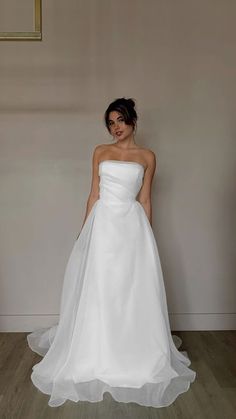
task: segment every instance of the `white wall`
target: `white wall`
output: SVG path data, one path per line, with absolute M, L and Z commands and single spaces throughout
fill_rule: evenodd
M 95 145 L 111 141 L 103 125 L 103 114 L 108 104 L 117 97 L 132 97 L 136 99 L 139 118 L 136 142 L 155 151 L 158 165 L 153 187 L 153 225 L 163 269 L 172 330 L 235 329 L 235 196 L 234 192 L 236 149 L 235 142 L 236 2 L 228 0 L 128 0 L 113 1 L 105 0 L 75 1 L 52 0 L 43 2 L 43 42 L 0 42 L 0 316 L 0 329 L 4 331 L 28 331 L 56 323 L 58 318 L 60 298 L 65 267 L 85 214 L 85 207 L 91 180 L 91 155 Z

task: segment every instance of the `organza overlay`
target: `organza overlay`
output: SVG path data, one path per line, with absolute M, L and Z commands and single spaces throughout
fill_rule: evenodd
M 100 186 L 99 199 L 95 202 L 73 247 L 66 266 L 60 305 L 60 314 L 58 323 L 50 327 L 36 330 L 26 336 L 30 348 L 44 358 L 32 368 L 31 381 L 41 392 L 50 395 L 49 406 L 54 407 L 62 405 L 66 400 L 95 402 L 103 400 L 103 394 L 108 391 L 116 401 L 133 402 L 146 406 L 161 407 L 170 405 L 181 393 L 186 392 L 196 377 L 196 372 L 189 368 L 191 362 L 186 351 L 178 351 L 182 341 L 177 335 L 171 335 L 163 276 L 156 242 L 153 231 L 143 207 L 136 198 L 143 182 L 144 168 L 140 163 L 110 160 L 105 160 L 99 164 Z

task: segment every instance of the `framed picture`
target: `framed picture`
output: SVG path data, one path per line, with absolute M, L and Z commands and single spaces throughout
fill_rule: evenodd
M 42 40 L 42 0 L 0 0 L 0 40 Z M 12 31 L 12 27 L 18 27 L 17 31 Z M 25 30 L 18 30 L 23 25 Z M 9 31 L 7 30 L 6 25 L 10 26 L 9 27 Z M 33 26 L 32 23 L 32 17 L 33 19 Z

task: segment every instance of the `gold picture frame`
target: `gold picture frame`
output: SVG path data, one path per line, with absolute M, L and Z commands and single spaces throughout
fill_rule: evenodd
M 0 32 L 0 40 L 30 40 L 35 41 L 33 40 L 41 41 L 42 39 L 42 0 L 34 0 L 34 31 L 30 32 Z

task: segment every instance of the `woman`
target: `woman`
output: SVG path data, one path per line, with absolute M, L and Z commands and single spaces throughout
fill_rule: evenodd
M 170 405 L 180 393 L 187 391 L 190 385 L 195 379 L 196 373 L 188 367 L 191 363 L 186 352 L 177 350 L 181 343 L 181 339 L 171 335 L 163 277 L 158 251 L 152 227 L 151 187 L 156 165 L 155 152 L 137 146 L 134 137 L 137 121 L 137 115 L 134 100 L 121 98 L 111 103 L 105 113 L 105 123 L 110 134 L 115 138 L 115 143 L 98 145 L 94 150 L 92 162 L 92 182 L 84 220 L 80 233 L 76 240 L 66 267 L 62 292 L 59 323 L 50 328 L 38 330 L 28 335 L 27 339 L 31 349 L 43 356 L 42 360 L 34 366 L 31 378 L 34 384 L 43 392 L 50 395 L 49 406 L 59 406 L 68 399 L 77 402 L 82 399 L 94 402 L 103 400 L 103 394 L 107 391 L 118 401 L 127 402 L 131 401 L 146 406 L 161 407 Z

